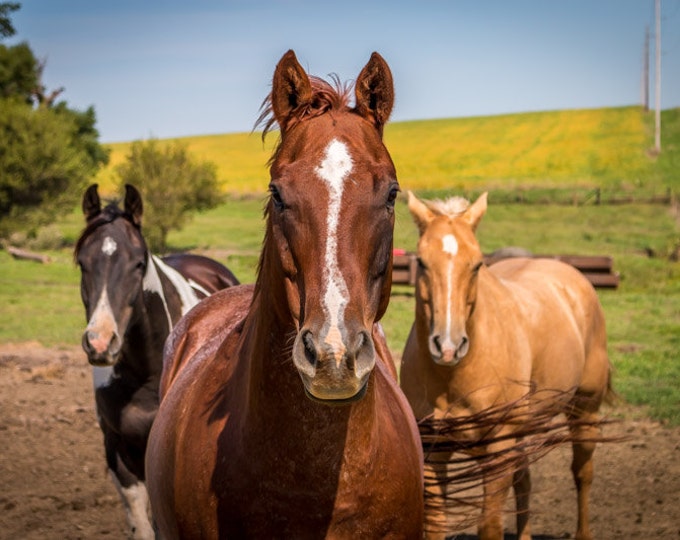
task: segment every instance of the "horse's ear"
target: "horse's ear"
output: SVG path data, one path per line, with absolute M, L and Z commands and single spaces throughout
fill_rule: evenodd
M 478 225 L 485 213 L 487 208 L 487 199 L 488 193 L 484 192 L 466 211 L 464 215 L 466 219 L 471 226 L 474 231 Z
M 142 198 L 138 190 L 133 186 L 129 184 L 125 184 L 125 199 L 124 204 L 125 212 L 130 215 L 134 224 L 139 227 L 141 226 L 143 207 Z
M 311 104 L 312 98 L 312 90 L 309 78 L 297 59 L 293 50 L 288 50 L 276 66 L 272 86 L 271 101 L 273 113 L 282 133 L 286 130 L 294 112 L 301 107 Z
M 83 197 L 82 206 L 83 213 L 87 221 L 89 221 L 101 212 L 101 202 L 98 193 L 98 184 L 92 184 L 87 189 Z
M 384 125 L 388 122 L 394 103 L 394 88 L 392 74 L 389 67 L 383 58 L 377 52 L 373 52 L 370 59 L 357 78 L 355 86 L 356 110 L 363 117 L 373 122 L 382 137 Z
M 410 191 L 408 191 L 408 208 L 419 230 L 421 236 L 435 215 L 431 210 Z

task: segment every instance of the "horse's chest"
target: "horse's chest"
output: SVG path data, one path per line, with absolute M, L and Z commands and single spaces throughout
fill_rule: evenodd
M 253 440 L 248 444 L 222 448 L 217 460 L 222 468 L 216 486 L 221 526 L 239 536 L 270 538 L 278 537 L 295 538 L 309 537 L 311 531 L 327 531 L 327 537 L 353 537 L 358 531 L 385 530 L 393 525 L 403 528 L 402 517 L 395 518 L 396 511 L 410 504 L 409 498 L 420 494 L 419 477 L 413 481 L 414 489 L 397 493 L 393 485 L 403 486 L 403 472 L 393 470 L 394 463 L 380 458 L 380 452 L 370 459 L 366 448 L 347 449 L 347 441 L 334 443 L 315 441 L 311 438 L 289 437 L 278 439 L 270 437 L 267 442 L 262 438 L 256 446 Z
M 129 383 L 121 379 L 113 379 L 107 384 L 96 389 L 95 396 L 97 410 L 102 426 L 132 440 L 145 441 L 158 408 L 158 398 L 157 391 L 147 386 L 131 387 Z

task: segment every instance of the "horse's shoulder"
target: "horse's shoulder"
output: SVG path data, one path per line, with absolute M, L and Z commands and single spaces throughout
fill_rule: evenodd
M 164 351 L 163 371 L 160 388 L 161 398 L 165 395 L 180 372 L 190 362 L 195 362 L 215 352 L 223 341 L 228 337 L 245 317 L 251 304 L 254 285 L 240 285 L 221 290 L 201 301 L 180 320 L 167 339 Z

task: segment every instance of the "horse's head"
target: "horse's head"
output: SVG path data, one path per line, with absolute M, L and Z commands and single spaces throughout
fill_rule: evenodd
M 264 266 L 275 267 L 285 283 L 284 316 L 294 320 L 297 330 L 292 352 L 293 360 L 310 398 L 327 403 L 339 403 L 362 397 L 376 360 L 372 332 L 373 324 L 382 317 L 389 301 L 395 201 L 399 188 L 393 163 L 382 141 L 382 130 L 392 110 L 394 96 L 391 72 L 381 56 L 374 52 L 355 82 L 355 107 L 347 106 L 347 88 L 334 88 L 325 82 L 307 75 L 298 62 L 292 50 L 282 57 L 275 71 L 270 102 L 272 117 L 267 127 L 277 121 L 281 131 L 280 141 L 271 161 L 266 245 L 257 282 L 267 281 Z
M 419 230 L 417 283 L 416 288 L 417 301 L 429 325 L 428 345 L 431 356 L 437 364 L 451 366 L 456 365 L 467 353 L 469 346 L 469 337 L 466 329 L 468 320 L 474 309 L 477 293 L 477 279 L 479 271 L 483 264 L 483 256 L 475 236 L 475 230 L 486 210 L 487 202 L 486 192 L 470 205 L 467 200 L 456 197 L 446 201 L 422 202 L 409 192 L 409 209 Z
M 124 210 L 119 209 L 114 203 L 102 209 L 96 183 L 88 188 L 83 198 L 82 206 L 86 221 L 86 226 L 76 245 L 75 258 L 81 270 L 81 295 L 86 311 L 88 323 L 82 339 L 82 345 L 92 365 L 102 366 L 115 364 L 120 355 L 124 337 L 136 302 L 141 299 L 143 278 L 148 260 L 147 248 L 140 231 L 142 211 L 142 201 L 139 193 L 133 186 L 127 185 Z

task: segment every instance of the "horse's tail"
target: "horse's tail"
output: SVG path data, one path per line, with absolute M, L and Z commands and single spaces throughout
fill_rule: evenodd
M 614 389 L 613 384 L 614 367 L 610 362 L 607 377 L 607 384 L 603 400 L 604 403 L 609 406 L 614 406 L 620 404 L 623 400 L 619 393 Z
M 523 397 L 511 402 L 499 405 L 469 416 L 438 419 L 424 418 L 419 424 L 426 465 L 425 484 L 426 530 L 440 533 L 444 520 L 448 531 L 460 532 L 476 523 L 483 500 L 483 485 L 491 479 L 512 475 L 519 468 L 534 462 L 558 446 L 573 442 L 576 436 L 572 430 L 574 420 L 555 416 L 564 411 L 570 393 L 548 392 L 538 396 L 538 392 L 531 390 Z M 599 427 L 613 422 L 607 419 L 576 421 Z M 588 439 L 594 442 L 608 442 L 621 440 L 598 435 Z M 432 469 L 439 470 L 435 476 Z M 429 520 L 434 514 L 435 520 Z

